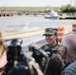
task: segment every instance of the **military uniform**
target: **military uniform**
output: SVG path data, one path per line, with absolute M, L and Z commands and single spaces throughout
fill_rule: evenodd
M 58 51 L 59 50 L 59 46 L 57 38 L 56 41 L 57 42 L 56 45 L 52 46 L 48 44 L 43 45 L 41 48 L 46 51 L 46 50 L 50 49 L 48 50 L 54 51 Z M 57 28 L 46 28 L 45 31 L 46 32 L 42 35 L 45 36 L 46 35 L 57 34 L 58 31 Z
M 48 59 L 43 61 L 42 59 L 42 64 L 43 62 L 42 66 L 42 71 L 45 72 L 46 71 L 47 63 L 50 58 L 53 54 L 59 54 L 59 50 L 58 52 L 59 48 L 59 45 L 57 43 L 55 46 L 51 46 L 47 44 L 46 44 L 41 47 L 44 51 L 45 49 L 45 52 L 49 52 L 50 54 L 49 53 L 49 58 Z M 43 66 L 43 64 L 44 64 L 44 65 Z
M 45 52 L 49 52 L 49 58 L 48 59 L 53 55 L 51 54 L 59 54 L 59 46 L 57 38 L 55 41 L 56 41 L 56 44 L 53 46 L 49 44 L 46 44 L 41 47 L 41 50 L 42 48 Z M 57 35 L 58 30 L 56 29 L 58 28 L 46 28 L 45 31 L 46 32 L 42 35 L 45 36 Z M 48 60 L 44 60 L 46 61 L 42 63 L 44 63 L 44 65 L 42 66 L 42 70 L 45 71 Z M 43 61 L 43 60 L 42 59 L 42 61 Z
M 47 44 L 43 45 L 41 48 L 46 51 L 48 49 L 53 50 L 51 51 L 59 50 L 59 47 L 58 42 L 55 46 L 51 46 Z

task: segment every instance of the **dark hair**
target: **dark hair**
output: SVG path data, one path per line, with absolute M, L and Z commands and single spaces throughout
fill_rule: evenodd
M 56 54 L 52 55 L 52 56 L 48 62 L 47 66 L 46 67 L 45 75 L 60 75 L 62 69 L 63 63 L 61 57 L 60 59 L 60 55 Z
M 58 33 L 56 32 L 54 33 L 55 37 Z
M 54 36 L 57 36 L 59 34 L 56 32 L 55 31 Z M 57 44 L 58 42 L 58 37 L 56 40 Z

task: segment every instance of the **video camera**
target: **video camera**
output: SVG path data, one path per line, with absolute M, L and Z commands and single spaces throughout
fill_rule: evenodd
M 22 46 L 21 48 L 22 40 L 23 39 L 14 39 L 10 41 L 10 45 L 8 47 L 7 57 L 8 59 L 8 64 L 6 66 L 6 70 L 5 70 L 7 74 L 4 75 L 37 75 L 38 74 L 37 69 L 41 70 L 38 68 L 40 67 L 36 67 L 37 65 L 35 64 L 37 64 L 34 59 L 33 57 L 29 56 L 26 52 L 22 51 Z
M 7 45 L 8 50 L 7 53 L 7 58 L 8 62 L 6 66 L 5 71 L 7 73 L 11 70 L 15 63 L 13 62 L 17 61 L 21 61 L 21 49 L 22 39 L 13 39 L 9 41 L 9 45 Z
M 28 47 L 30 52 L 31 51 L 34 53 L 32 54 L 41 55 L 47 58 L 48 56 L 48 54 L 42 49 L 37 45 L 35 44 L 33 44 Z
M 45 71 L 42 69 L 44 69 L 46 64 L 48 60 L 49 54 L 48 56 L 47 51 L 46 53 L 43 49 L 39 48 L 40 47 L 35 44 L 33 44 L 29 46 L 29 50 L 32 51 L 32 56 L 36 61 L 39 65 L 42 71 Z
M 58 50 L 53 50 L 49 48 L 48 48 L 44 51 L 49 55 L 47 56 L 51 57 L 53 53 L 56 54 L 60 53 L 59 52 Z
M 41 49 L 37 44 L 33 44 L 29 46 L 29 50 L 32 51 L 32 57 L 34 57 L 36 61 L 40 66 L 43 72 L 44 72 L 44 69 L 48 61 L 48 58 L 50 58 L 54 52 L 56 54 L 60 52 L 57 50 L 53 50 L 49 48 L 48 48 L 45 50 Z

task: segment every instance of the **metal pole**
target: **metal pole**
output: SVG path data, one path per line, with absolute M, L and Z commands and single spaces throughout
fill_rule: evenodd
M 76 0 L 74 0 L 74 7 L 76 7 Z
M 72 6 L 72 0 L 71 1 L 70 5 Z

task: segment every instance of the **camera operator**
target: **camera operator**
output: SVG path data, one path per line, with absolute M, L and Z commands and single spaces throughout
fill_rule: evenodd
M 21 54 L 20 56 L 21 48 L 22 40 L 20 39 L 12 39 L 10 42 L 9 46 L 7 46 L 8 49 L 7 54 L 7 58 L 8 62 L 5 69 L 5 74 L 3 75 L 8 75 L 8 74 L 11 70 L 14 65 L 15 60 L 20 61 L 21 59 Z
M 6 67 L 6 74 L 4 75 L 43 75 L 42 71 L 40 69 L 39 65 L 35 62 L 34 58 L 33 58 L 29 55 L 25 52 L 27 51 L 23 51 L 21 46 L 22 42 L 20 39 L 13 39 L 10 44 L 10 46 L 8 46 L 8 50 L 7 54 L 8 58 L 8 63 Z M 11 63 L 11 61 L 12 61 L 12 62 Z

